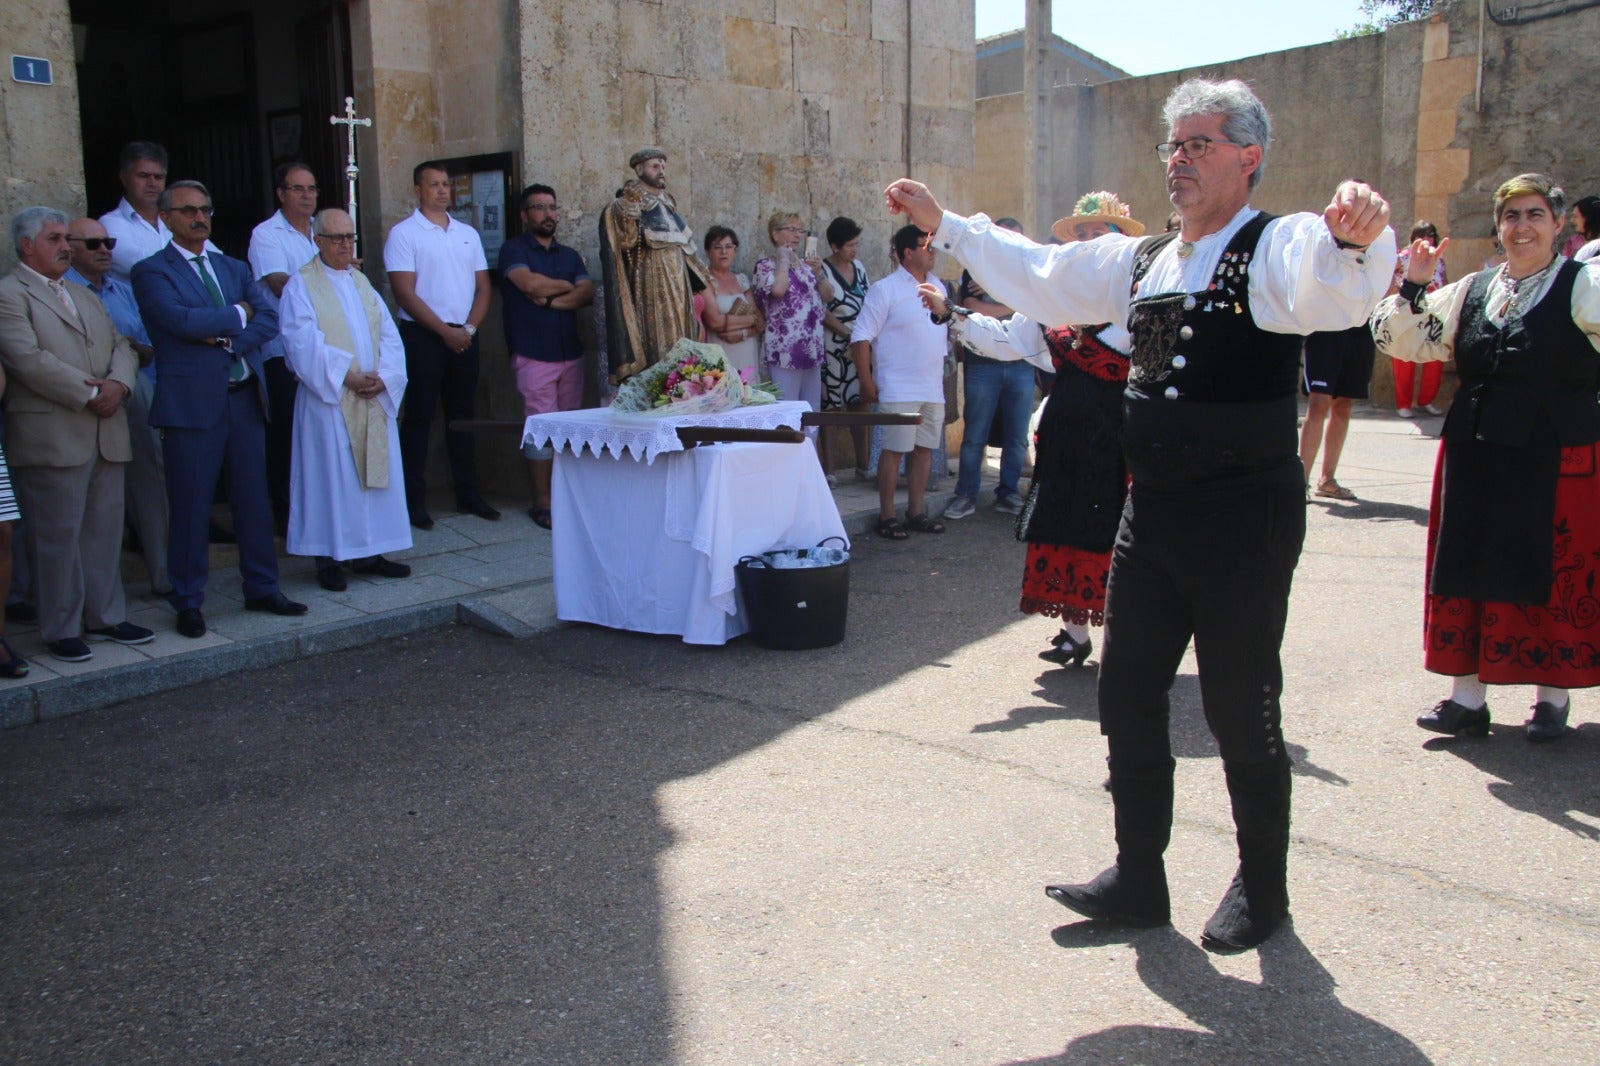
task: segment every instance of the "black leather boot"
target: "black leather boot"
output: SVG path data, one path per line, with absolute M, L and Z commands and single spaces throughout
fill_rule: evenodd
M 1170 905 L 1163 856 L 1170 839 L 1173 804 L 1173 759 L 1167 758 L 1165 768 L 1120 771 L 1113 763 L 1110 785 L 1114 803 L 1118 855 L 1115 864 L 1087 883 L 1046 886 L 1046 895 L 1091 920 L 1142 928 L 1164 925 L 1170 921 Z
M 1291 768 L 1287 761 L 1252 764 L 1225 761 L 1225 773 L 1233 811 L 1240 862 L 1235 877 L 1218 908 L 1206 925 L 1200 943 L 1214 953 L 1231 953 L 1247 950 L 1266 941 L 1288 915 L 1287 866 L 1290 820 Z

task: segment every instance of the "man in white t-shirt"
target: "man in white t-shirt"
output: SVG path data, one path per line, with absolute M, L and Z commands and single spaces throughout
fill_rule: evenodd
M 922 424 L 885 427 L 877 475 L 881 516 L 875 531 L 886 539 L 904 540 L 908 530 L 942 534 L 945 526 L 927 515 L 924 498 L 934 452 L 944 431 L 943 372 L 948 345 L 946 321 L 935 321 L 919 298 L 918 287 L 930 276 L 937 256 L 925 231 L 908 224 L 894 235 L 893 252 L 900 269 L 870 288 L 851 332 L 851 354 L 857 369 L 862 399 L 887 413 L 922 414 Z M 894 496 L 901 456 L 907 455 L 908 506 L 904 523 L 895 516 Z
M 253 229 L 247 253 L 252 273 L 277 301 L 291 277 L 319 253 L 312 236 L 311 220 L 316 211 L 318 188 L 314 174 L 304 163 L 281 163 L 274 172 L 274 186 L 280 209 Z M 285 361 L 286 345 L 281 335 L 260 348 L 254 363 L 267 391 L 267 483 L 277 530 L 287 531 L 290 475 L 297 380 Z
M 448 214 L 453 200 L 453 185 L 444 164 L 430 161 L 413 168 L 418 209 L 390 230 L 383 250 L 384 264 L 399 311 L 398 324 L 406 353 L 407 391 L 399 432 L 411 524 L 429 530 L 434 523 L 427 509 L 425 475 L 434 409 L 442 402 L 447 421 L 473 418 L 480 355 L 476 334 L 489 309 L 491 286 L 486 258 L 478 231 Z M 458 510 L 494 521 L 501 514 L 484 500 L 477 487 L 474 438 L 472 432 L 447 430 L 445 436 Z

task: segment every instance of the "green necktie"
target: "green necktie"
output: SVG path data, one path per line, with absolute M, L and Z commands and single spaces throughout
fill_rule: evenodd
M 206 288 L 214 303 L 219 307 L 226 306 L 226 301 L 217 283 L 209 270 L 204 255 L 196 255 L 192 259 Z M 232 355 L 229 370 L 229 381 L 235 383 L 243 381 L 248 375 L 247 365 L 236 355 Z

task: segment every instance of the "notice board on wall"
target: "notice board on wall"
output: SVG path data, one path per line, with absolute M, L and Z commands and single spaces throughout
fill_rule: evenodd
M 479 232 L 490 269 L 494 270 L 502 244 L 511 236 L 509 219 L 518 181 L 513 152 L 504 152 L 440 160 L 453 180 L 454 204 L 450 213 L 456 219 L 472 226 Z

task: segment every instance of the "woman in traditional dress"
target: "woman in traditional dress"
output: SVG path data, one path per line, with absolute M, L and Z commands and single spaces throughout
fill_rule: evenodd
M 712 300 L 706 304 L 704 320 L 712 341 L 720 344 L 730 367 L 737 371 L 748 369 L 754 373 L 759 369 L 761 336 L 765 323 L 756 308 L 748 277 L 732 270 L 739 248 L 739 241 L 735 231 L 719 225 L 710 227 L 705 236 L 704 243 L 710 267 Z
M 1600 551 L 1600 265 L 1574 263 L 1555 251 L 1564 216 L 1562 190 L 1543 174 L 1522 174 L 1502 184 L 1493 197 L 1495 225 L 1507 262 L 1429 293 L 1426 288 L 1446 244 L 1414 240 L 1402 288 L 1374 313 L 1374 335 L 1389 356 L 1420 362 L 1457 361 L 1461 385 L 1445 419 L 1430 508 L 1424 624 L 1426 670 L 1454 678 L 1452 693 L 1416 722 L 1434 732 L 1483 736 L 1490 731 L 1487 684 L 1531 684 L 1537 688 L 1526 735 L 1530 741 L 1551 741 L 1566 733 L 1570 689 L 1600 685 L 1600 601 L 1595 587 Z
M 1039 657 L 1062 666 L 1082 666 L 1094 647 L 1087 626 L 1102 625 L 1111 552 L 1127 491 L 1127 475 L 1119 440 L 1131 338 L 1121 324 L 1044 328 L 1019 313 L 1004 322 L 974 313 L 951 327 L 957 338 L 988 358 L 1003 360 L 1025 358 L 1041 369 L 1053 369 L 1056 375 L 1039 424 L 1034 473 L 1028 499 L 1017 522 L 1018 537 L 1028 542 L 1020 603 L 1021 612 L 1061 619 L 1062 628 Z M 1140 237 L 1146 229 L 1114 193 L 1097 191 L 1079 199 L 1072 215 L 1057 221 L 1051 231 L 1062 242 L 1087 241 L 1111 233 Z M 924 286 L 924 300 L 931 301 L 930 287 Z
M 850 353 L 850 337 L 852 325 L 861 309 L 869 284 L 868 272 L 858 258 L 862 227 L 850 218 L 840 216 L 830 222 L 825 235 L 832 253 L 823 260 L 833 294 L 827 305 L 824 321 L 827 358 L 822 367 L 823 410 L 861 409 L 862 405 L 856 368 Z M 849 429 L 854 447 L 855 475 L 858 480 L 868 479 L 869 426 L 856 426 Z M 824 431 L 821 463 L 831 485 L 836 483 L 832 445 Z
M 1443 363 L 1429 362 L 1418 367 L 1414 362 L 1399 358 L 1391 358 L 1398 416 L 1407 419 L 1415 418 L 1419 412 L 1438 417 L 1443 412 L 1433 405 L 1442 381 Z M 1437 245 L 1441 242 L 1437 229 L 1432 222 L 1424 219 L 1416 221 L 1410 232 L 1410 243 L 1425 238 L 1430 244 Z M 1395 271 L 1388 295 L 1396 294 L 1404 280 L 1409 258 L 1409 245 L 1399 251 Z M 1449 279 L 1442 259 L 1435 264 L 1434 273 L 1426 285 L 1426 291 L 1433 292 L 1447 284 Z

